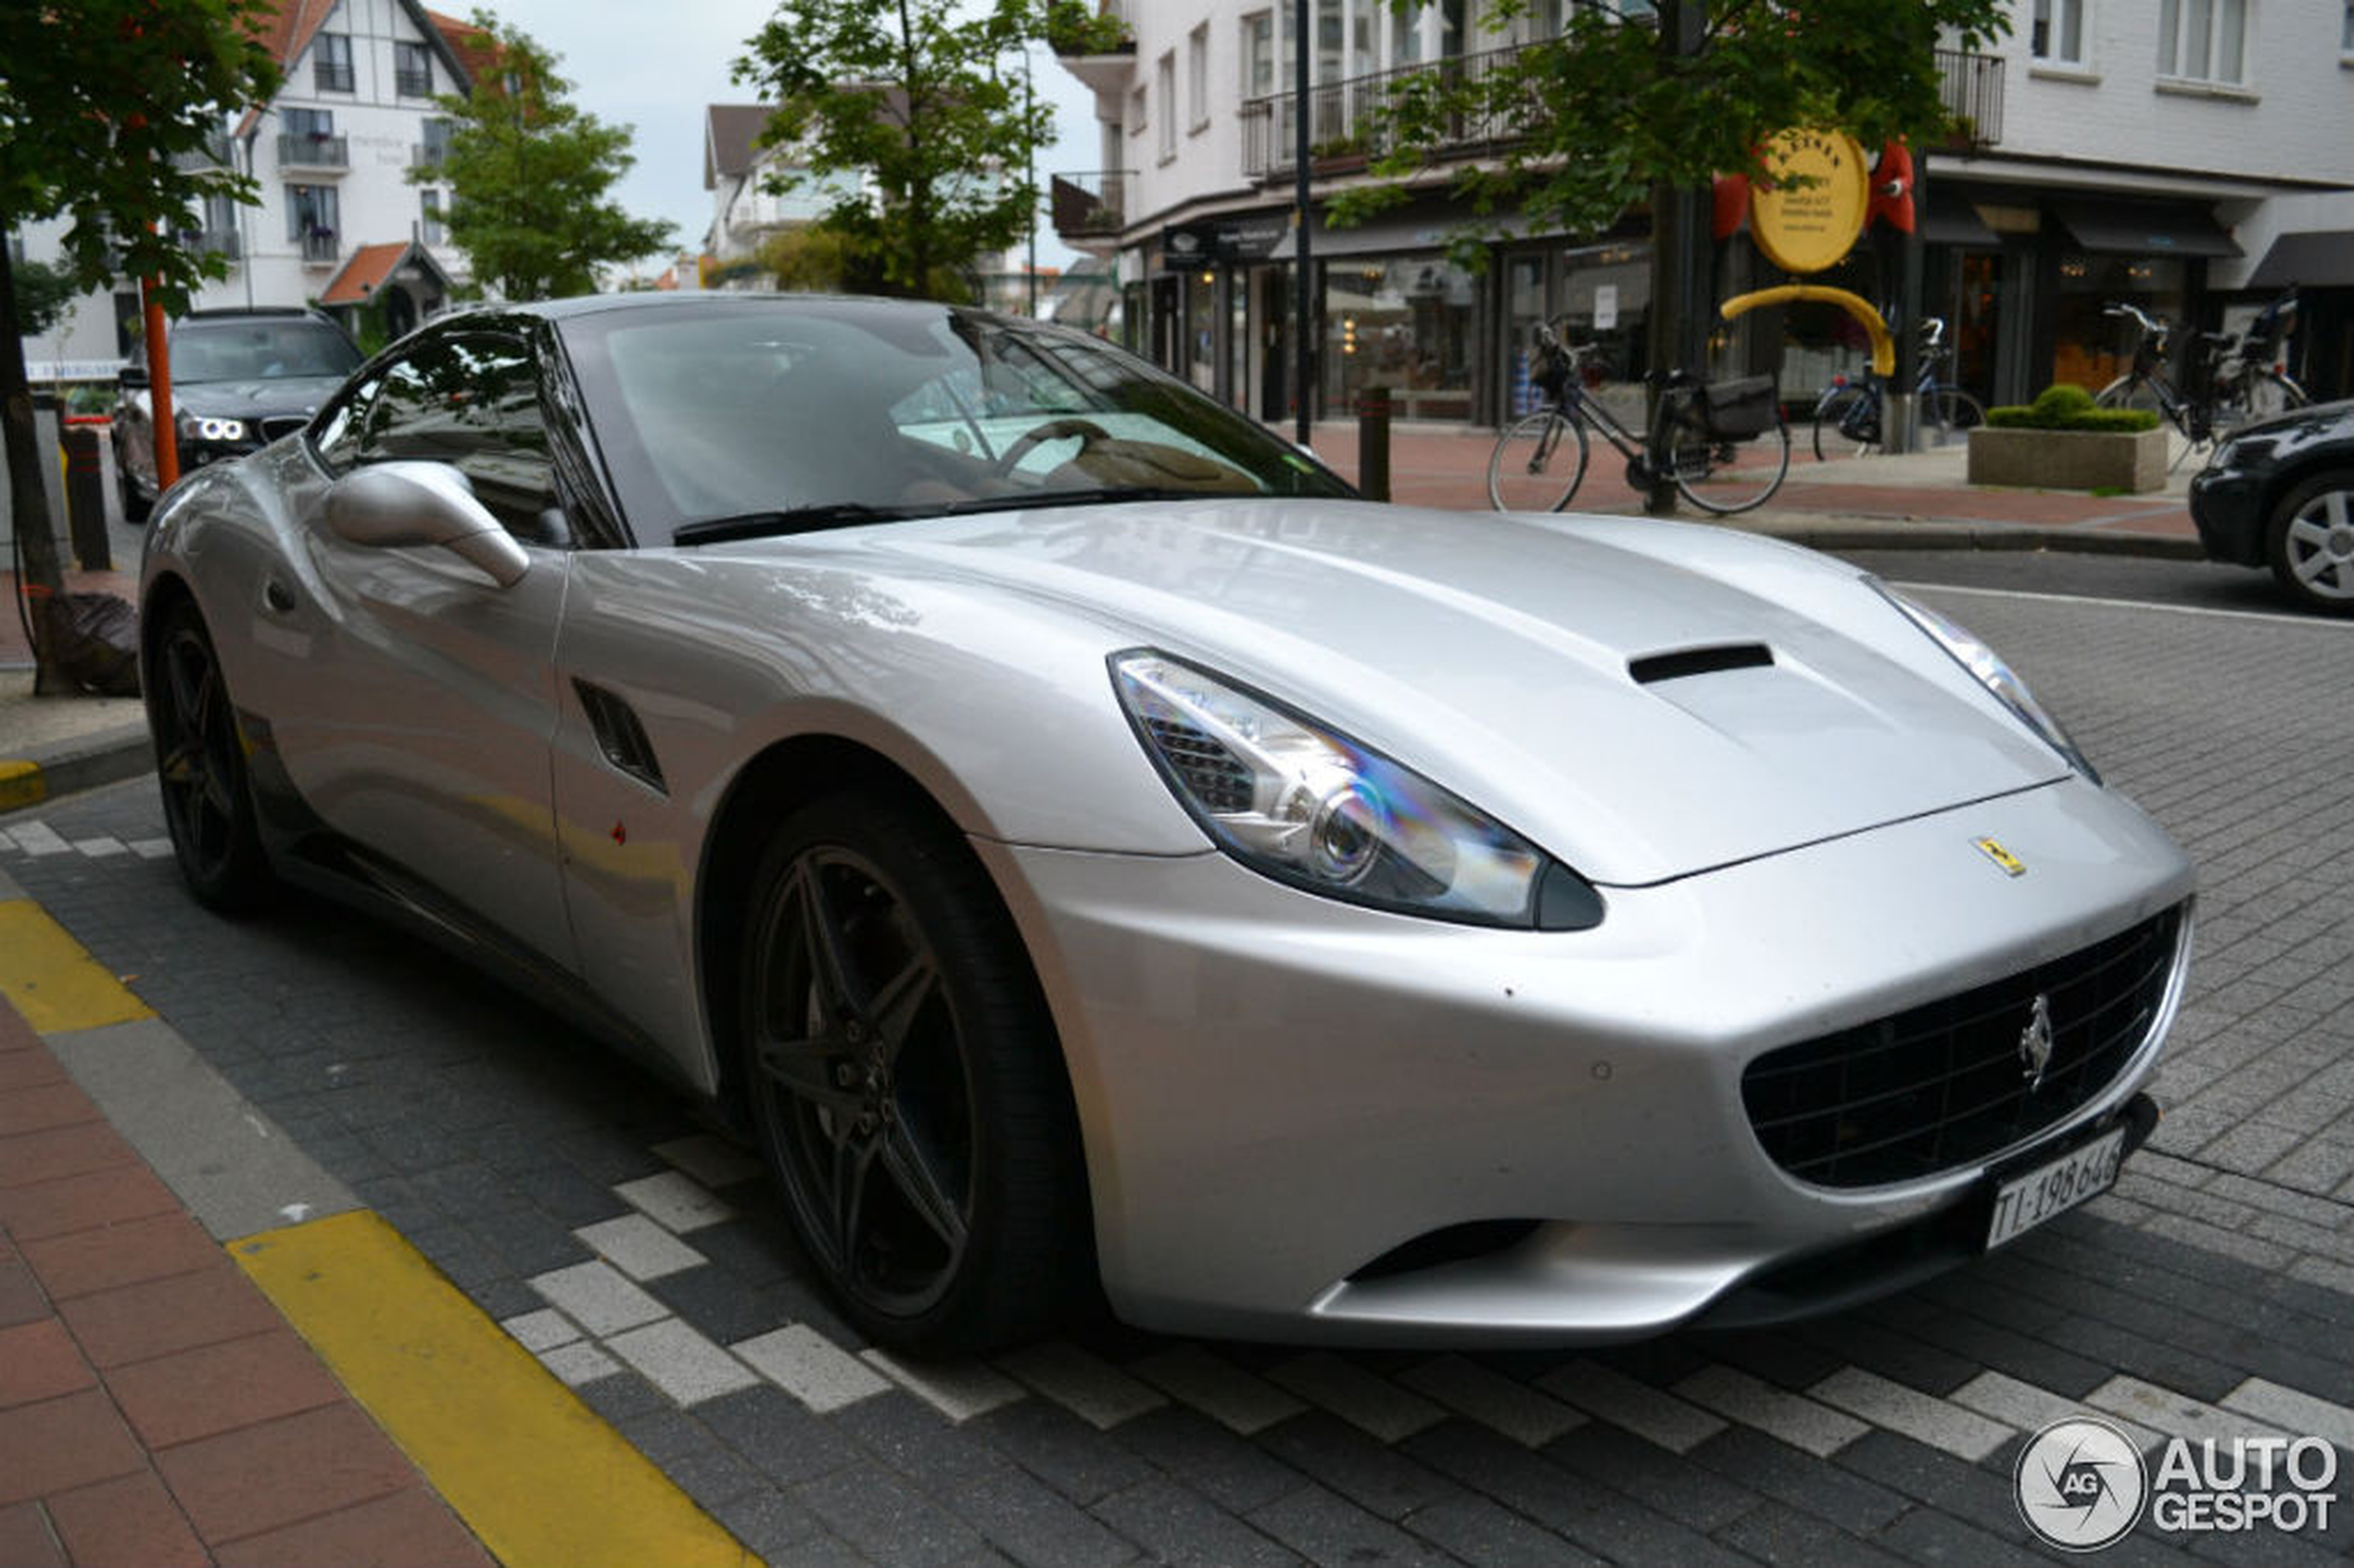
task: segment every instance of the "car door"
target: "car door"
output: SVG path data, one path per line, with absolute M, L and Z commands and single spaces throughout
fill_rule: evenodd
M 556 720 L 555 641 L 571 568 L 570 532 L 558 496 L 540 371 L 527 330 L 460 325 L 432 332 L 385 363 L 329 411 L 310 454 L 318 483 L 299 487 L 292 525 L 297 581 L 265 584 L 263 611 L 310 633 L 285 641 L 308 667 L 275 686 L 272 719 L 280 759 L 308 805 L 335 830 L 539 955 L 572 967 L 551 811 L 549 749 Z M 350 542 L 327 525 L 333 480 L 373 463 L 419 460 L 450 464 L 526 552 L 528 570 L 504 588 L 457 554 L 435 547 L 388 548 Z

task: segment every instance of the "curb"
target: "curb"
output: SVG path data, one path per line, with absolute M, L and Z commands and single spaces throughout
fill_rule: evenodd
M 24 809 L 56 798 L 139 776 L 152 769 L 153 760 L 148 733 L 143 725 L 126 725 L 32 749 L 26 758 L 0 757 L 0 813 Z

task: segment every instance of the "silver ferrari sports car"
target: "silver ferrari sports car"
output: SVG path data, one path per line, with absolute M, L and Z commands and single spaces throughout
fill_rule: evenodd
M 1573 1344 L 1827 1310 L 1996 1247 L 2107 1187 L 2158 1114 L 2143 1092 L 2184 982 L 2194 876 L 2176 846 L 2101 779 L 2004 662 L 1950 621 L 1836 561 L 1766 539 L 1659 521 L 1436 512 L 1365 503 L 1310 455 L 1134 359 L 1071 332 L 941 305 L 766 296 L 627 296 L 463 313 L 408 336 L 359 370 L 298 434 L 187 478 L 158 507 L 142 586 L 147 704 L 178 864 L 199 902 L 234 914 L 296 882 L 367 903 L 512 979 L 673 1079 L 756 1141 L 812 1267 L 876 1342 L 928 1349 L 1006 1345 L 1095 1299 L 1155 1330 L 1355 1343 Z

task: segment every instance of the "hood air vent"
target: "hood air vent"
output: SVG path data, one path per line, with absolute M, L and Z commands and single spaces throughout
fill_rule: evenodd
M 574 684 L 604 758 L 616 769 L 666 795 L 666 783 L 647 734 L 633 710 L 622 698 L 600 687 L 576 678 Z
M 1761 643 L 1740 643 L 1694 648 L 1637 657 L 1629 661 L 1628 673 L 1638 684 L 1647 684 L 1749 667 L 1770 666 L 1775 662 L 1770 649 Z

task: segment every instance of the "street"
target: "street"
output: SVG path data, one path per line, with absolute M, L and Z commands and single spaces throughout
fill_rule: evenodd
M 1180 1343 L 1106 1325 L 987 1364 L 926 1369 L 869 1356 L 816 1292 L 753 1165 L 648 1075 L 390 928 L 306 900 L 239 925 L 200 911 L 181 890 L 149 779 L 0 818 L 0 867 L 187 1040 L 264 1118 L 392 1226 L 745 1545 L 774 1562 L 1998 1562 L 2048 1558 L 2019 1519 L 2010 1477 L 2028 1435 L 2059 1414 L 2100 1411 L 2139 1436 L 2317 1435 L 2335 1445 L 2341 1503 L 2354 1472 L 2354 711 L 2324 695 L 2354 683 L 2354 626 L 2285 613 L 2261 574 L 2200 564 L 2051 554 L 1879 551 L 1855 559 L 1927 596 L 2005 653 L 2114 785 L 2158 816 L 2200 866 L 2198 955 L 2157 1093 L 2167 1117 L 2114 1190 L 1961 1271 L 1894 1298 L 1795 1329 L 1695 1334 L 1606 1351 L 1476 1356 L 1305 1352 L 1276 1346 Z M 2107 1561 L 2322 1563 L 2354 1556 L 2354 1525 L 2342 1510 L 2296 1531 L 2167 1532 L 2146 1520 Z M 798 1324 L 796 1373 L 714 1378 L 702 1348 L 744 1347 Z M 652 1306 L 600 1323 L 603 1256 Z M 629 1336 L 664 1321 L 696 1355 L 666 1357 Z

